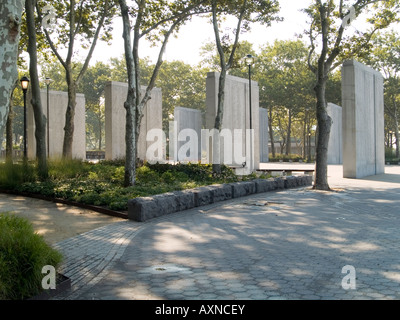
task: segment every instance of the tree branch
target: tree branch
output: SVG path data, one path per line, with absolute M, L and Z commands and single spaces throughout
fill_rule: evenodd
M 66 70 L 67 66 L 66 61 L 62 58 L 50 37 L 50 36 L 46 28 L 43 27 L 44 33 L 47 40 L 49 44 L 51 49 L 56 56 L 59 61 Z M 39 19 L 41 22 L 43 18 L 42 17 L 40 8 L 38 4 L 38 2 L 36 2 L 36 10 L 38 14 Z
M 101 30 L 104 24 L 105 19 L 109 11 L 109 0 L 105 0 L 104 9 L 104 10 L 97 28 L 94 36 L 92 42 L 89 52 L 85 60 L 85 62 L 77 78 L 76 79 L 76 83 L 78 84 L 82 78 L 88 67 L 94 51 Z
M 70 0 L 70 17 L 69 26 L 70 30 L 69 31 L 69 43 L 68 52 L 66 60 L 66 64 L 68 65 L 70 64 L 72 60 L 74 44 L 75 40 L 75 35 L 73 29 L 74 31 L 75 25 L 75 17 L 76 19 L 75 10 L 75 0 Z
M 213 0 L 212 3 L 212 13 L 213 27 L 215 35 L 216 40 L 216 44 L 220 59 L 220 63 L 222 68 L 225 68 L 226 64 L 225 57 L 221 42 L 219 31 L 216 9 L 217 5 L 217 1 L 215 0 Z
M 190 15 L 192 15 L 195 13 L 191 13 L 189 14 L 190 11 L 206 1 L 207 0 L 202 0 L 198 3 L 194 4 L 185 9 L 182 13 L 177 16 L 176 15 L 172 15 L 169 17 L 161 20 L 147 29 L 142 32 L 139 36 L 140 38 L 147 35 L 152 31 L 158 28 L 159 26 L 171 21 L 172 21 L 178 18 L 179 19 L 184 18 Z M 205 12 L 207 11 L 203 12 L 201 13 L 207 13 Z
M 229 70 L 233 63 L 235 53 L 239 39 L 240 32 L 243 19 L 246 11 L 247 1 L 248 0 L 245 0 L 242 7 L 238 21 L 235 37 L 234 45 L 233 46 L 229 60 L 227 66 L 227 70 L 228 68 Z
M 83 2 L 84 4 L 85 0 L 82 0 L 80 4 L 80 8 L 81 14 L 79 20 L 77 24 L 74 32 L 74 37 L 77 34 L 81 25 L 83 15 L 82 14 Z

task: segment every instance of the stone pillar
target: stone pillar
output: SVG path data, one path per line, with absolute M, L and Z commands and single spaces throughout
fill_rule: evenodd
M 250 129 L 249 79 L 247 79 L 226 75 L 224 111 L 223 113 L 222 130 L 226 129 L 225 133 L 228 138 L 221 140 L 221 162 L 227 165 L 231 165 L 237 167 L 243 164 L 236 161 L 234 155 L 232 155 L 233 163 L 226 163 L 223 158 L 222 154 L 224 153 L 225 144 L 229 143 L 233 153 L 235 153 L 235 149 L 242 150 L 241 154 L 246 158 L 246 174 L 254 170 L 259 169 L 260 160 L 259 117 L 259 88 L 257 82 L 252 81 L 252 128 L 254 131 L 254 139 L 252 147 L 252 157 L 250 159 L 250 141 L 246 141 L 246 131 Z M 207 106 L 206 121 L 206 128 L 211 131 L 214 127 L 217 110 L 219 78 L 220 74 L 216 72 L 208 73 L 206 84 L 206 102 Z M 234 139 L 235 134 L 235 130 L 242 130 L 242 134 L 241 139 Z M 212 160 L 212 148 L 210 145 L 207 149 L 210 163 Z M 251 159 L 253 159 L 254 167 L 250 167 Z
M 385 169 L 384 138 L 384 97 L 383 76 L 378 72 L 360 63 L 352 60 L 344 62 L 342 72 L 342 90 L 343 112 L 343 174 L 344 178 L 362 178 L 367 176 L 376 175 L 384 173 Z
M 265 163 L 269 162 L 269 150 L 268 145 L 269 141 L 268 126 L 268 110 L 264 108 L 259 108 L 259 114 L 260 122 L 259 129 L 260 151 L 260 161 L 261 163 Z
M 64 138 L 65 116 L 68 103 L 68 96 L 67 92 L 53 91 L 49 91 L 49 132 L 50 158 L 61 158 Z M 74 130 L 72 150 L 72 157 L 75 159 L 86 159 L 86 146 L 85 95 L 77 93 L 76 98 L 76 105 L 74 121 Z M 28 150 L 28 158 L 33 159 L 36 157 L 36 150 L 35 127 L 33 109 L 30 101 L 31 99 L 30 92 L 27 97 L 27 128 Z M 47 118 L 47 89 L 42 89 L 40 92 L 43 112 Z M 47 145 L 47 126 L 46 128 L 46 147 Z
M 128 84 L 119 82 L 110 81 L 106 84 L 105 91 L 105 139 L 106 159 L 109 160 L 121 159 L 125 157 L 126 143 L 125 144 L 126 121 L 126 111 L 124 107 L 128 91 Z M 161 89 L 154 88 L 151 94 L 151 98 L 144 109 L 144 115 L 142 119 L 139 137 L 137 147 L 138 147 L 137 154 L 139 159 L 146 160 L 146 154 L 148 146 L 154 142 L 146 142 L 147 132 L 152 129 L 158 129 L 162 130 L 162 98 Z M 143 95 L 146 89 L 142 86 L 141 91 Z
M 342 133 L 342 108 L 332 103 L 328 103 L 327 107 L 327 111 L 333 122 L 332 124 L 329 143 L 328 152 L 328 164 L 343 164 L 342 143 L 343 138 Z
M 201 139 L 202 119 L 202 115 L 200 110 L 193 109 L 180 107 L 175 107 L 174 114 L 174 118 L 176 125 L 176 142 L 177 150 L 170 154 L 176 162 L 191 161 L 196 162 L 201 160 Z M 183 150 L 190 149 L 190 154 L 180 156 L 179 150 Z M 187 129 L 189 129 L 192 133 L 196 135 L 196 139 L 187 134 Z M 194 151 L 197 154 L 193 154 Z M 173 137 L 169 137 L 170 139 Z

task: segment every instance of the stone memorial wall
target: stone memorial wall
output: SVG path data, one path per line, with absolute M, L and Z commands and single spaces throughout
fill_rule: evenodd
M 342 130 L 342 108 L 332 103 L 328 103 L 327 107 L 327 111 L 329 115 L 332 119 L 332 124 L 329 143 L 328 152 L 328 164 L 343 164 L 343 141 Z
M 106 84 L 105 93 L 105 131 L 106 159 L 111 160 L 120 159 L 125 157 L 126 143 L 125 145 L 126 112 L 124 105 L 127 97 L 128 89 L 128 84 L 124 83 L 111 81 Z M 147 134 L 151 129 L 158 129 L 162 130 L 162 94 L 160 88 L 154 88 L 151 94 L 151 98 L 148 102 L 144 110 L 144 115 L 142 119 L 138 144 L 138 158 L 142 160 L 146 160 L 146 153 L 148 148 L 153 142 L 146 142 Z M 146 88 L 142 86 L 142 94 L 144 94 Z
M 174 125 L 176 125 L 173 136 L 176 140 L 169 145 L 176 148 L 170 148 L 170 157 L 176 162 L 187 162 L 189 161 L 196 162 L 201 160 L 201 140 L 202 118 L 201 110 L 179 107 L 175 107 L 174 114 Z M 169 138 L 172 139 L 171 133 Z
M 261 163 L 265 163 L 269 162 L 269 150 L 268 145 L 269 141 L 268 126 L 268 110 L 264 108 L 260 108 L 259 111 L 259 115 L 260 121 L 259 130 L 260 152 L 260 161 Z
M 63 146 L 64 136 L 65 118 L 68 101 L 68 95 L 66 92 L 54 91 L 49 90 L 49 152 L 50 158 L 61 158 Z M 85 112 L 85 96 L 82 94 L 76 94 L 76 105 L 74 121 L 74 130 L 72 150 L 72 157 L 75 159 L 86 159 L 86 145 Z M 36 150 L 35 127 L 33 109 L 30 102 L 31 98 L 30 94 L 28 91 L 27 100 L 27 136 L 28 158 L 33 160 L 36 156 Z M 47 118 L 47 90 L 40 90 L 43 113 Z M 46 127 L 46 146 L 47 144 L 47 129 Z
M 373 175 L 383 174 L 385 170 L 384 131 L 384 95 L 383 76 L 378 72 L 373 69 L 353 60 L 344 61 L 342 72 L 343 129 L 343 174 L 344 178 L 361 178 Z
M 246 140 L 246 131 L 250 129 L 250 99 L 249 80 L 228 75 L 226 77 L 224 111 L 223 115 L 222 128 L 225 138 L 222 138 L 220 147 L 221 153 L 218 162 L 239 167 L 243 165 L 243 160 L 246 164 L 246 170 L 245 174 L 249 173 L 255 169 L 259 169 L 260 159 L 260 146 L 259 127 L 260 123 L 259 116 L 259 88 L 257 82 L 252 81 L 251 92 L 252 97 L 251 110 L 251 114 L 253 134 L 253 142 L 252 144 L 249 133 Z M 217 112 L 219 78 L 220 74 L 216 72 L 208 73 L 206 84 L 206 103 L 207 107 L 205 128 L 209 130 L 213 129 Z M 213 163 L 215 158 L 212 153 L 212 139 L 206 139 L 206 145 L 203 144 L 203 150 L 206 149 L 208 153 L 208 162 Z M 230 149 L 231 154 L 226 157 L 225 151 Z M 238 154 L 243 155 L 243 159 L 238 159 Z

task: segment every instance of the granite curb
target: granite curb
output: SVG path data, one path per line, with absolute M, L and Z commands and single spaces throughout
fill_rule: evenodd
M 140 222 L 144 222 L 154 218 L 181 211 L 187 210 L 193 208 L 216 203 L 255 194 L 278 190 L 280 190 L 312 185 L 313 177 L 309 175 L 293 176 L 265 179 L 260 179 L 224 184 L 212 185 L 181 191 L 171 192 L 148 197 L 139 197 L 128 201 L 128 219 Z

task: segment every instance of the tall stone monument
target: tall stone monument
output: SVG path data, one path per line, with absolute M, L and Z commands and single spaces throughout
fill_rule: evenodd
M 128 84 L 119 82 L 110 81 L 106 84 L 105 91 L 105 142 L 106 148 L 105 156 L 107 160 L 112 160 L 124 158 L 126 149 L 125 137 L 126 127 L 126 109 L 123 107 L 127 97 L 128 89 Z M 160 88 L 154 88 L 151 93 L 151 98 L 144 109 L 144 115 L 141 124 L 138 145 L 137 155 L 139 159 L 146 160 L 146 155 L 147 149 L 153 142 L 147 142 L 147 133 L 152 129 L 158 129 L 162 130 L 162 94 Z M 146 88 L 142 86 L 141 91 L 143 95 Z
M 261 163 L 265 163 L 269 162 L 269 150 L 268 145 L 269 141 L 268 128 L 268 110 L 264 108 L 260 108 L 259 111 L 260 124 L 259 127 L 260 152 L 260 161 Z
M 221 144 L 221 154 L 219 158 L 221 163 L 237 167 L 245 164 L 246 174 L 251 172 L 259 168 L 260 161 L 259 114 L 259 87 L 257 82 L 251 81 L 251 116 L 250 113 L 250 99 L 249 80 L 233 76 L 227 75 L 225 87 L 225 98 L 222 125 L 223 136 Z M 212 72 L 207 74 L 206 87 L 206 102 L 207 106 L 206 121 L 206 128 L 211 131 L 214 127 L 217 111 L 219 80 L 220 74 L 216 72 Z M 214 162 L 212 142 L 207 144 L 207 149 L 209 158 L 209 162 Z M 250 129 L 250 116 L 251 118 L 251 128 L 253 131 L 253 141 L 248 133 L 246 138 L 246 131 Z M 237 154 L 243 155 L 245 161 L 237 161 Z M 228 155 L 231 161 L 226 161 L 226 149 L 233 153 Z M 201 142 L 204 144 L 204 135 Z
M 65 118 L 68 102 L 68 96 L 67 92 L 53 91 L 49 91 L 49 115 L 47 115 L 47 90 L 41 90 L 40 94 L 43 112 L 46 117 L 49 116 L 49 131 L 46 130 L 46 146 L 47 144 L 47 132 L 49 132 L 49 154 L 50 158 L 61 158 L 63 146 L 64 136 Z M 86 146 L 85 95 L 77 93 L 76 98 L 76 105 L 74 121 L 74 129 L 72 149 L 72 157 L 75 159 L 86 159 Z M 32 159 L 36 157 L 36 150 L 35 127 L 33 109 L 30 100 L 30 94 L 28 94 L 27 101 L 27 126 L 28 158 Z
M 328 152 L 328 164 L 343 164 L 343 138 L 342 131 L 343 133 L 342 126 L 342 107 L 336 105 L 332 103 L 328 103 L 327 107 L 327 111 L 329 115 L 332 119 L 332 124 L 329 143 Z
M 353 60 L 349 60 L 344 62 L 342 70 L 342 88 L 343 122 L 343 178 L 361 178 L 373 175 L 383 174 L 385 170 L 384 137 L 384 95 L 383 76 L 378 72 L 373 69 Z
M 176 129 L 173 138 L 170 134 L 170 140 L 175 139 L 174 143 L 169 144 L 177 148 L 170 148 L 170 154 L 175 162 L 196 162 L 201 160 L 201 140 L 202 118 L 201 110 L 179 107 L 175 107 L 174 114 Z

